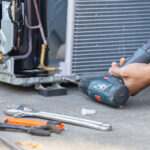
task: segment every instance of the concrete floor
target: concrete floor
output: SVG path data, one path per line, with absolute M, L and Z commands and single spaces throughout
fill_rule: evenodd
M 104 132 L 70 125 L 66 125 L 66 130 L 60 135 L 52 134 L 52 137 L 40 137 L 32 136 L 28 134 L 24 133 L 16 133 L 10 132 L 0 131 L 0 135 L 6 137 L 12 141 L 30 142 L 37 143 L 41 144 L 43 146 L 38 150 L 60 150 L 58 149 L 65 150 L 103 150 L 141 150 L 150 148 L 150 89 L 146 89 L 135 97 L 131 97 L 127 104 L 125 108 L 121 109 L 116 109 L 91 101 L 88 97 L 83 94 L 75 87 L 69 87 L 68 94 L 67 96 L 54 97 L 50 97 L 46 98 L 39 95 L 37 93 L 33 88 L 23 88 L 11 86 L 4 84 L 0 84 L 0 115 L 1 120 L 4 116 L 2 109 L 8 105 L 17 104 L 29 104 L 34 107 L 41 110 L 56 113 L 89 119 L 98 121 L 102 121 L 106 123 L 110 123 L 113 127 L 113 131 Z M 96 109 L 97 113 L 96 115 L 88 116 L 85 117 L 80 114 L 82 108 Z M 0 150 L 4 150 L 3 149 L 0 145 Z

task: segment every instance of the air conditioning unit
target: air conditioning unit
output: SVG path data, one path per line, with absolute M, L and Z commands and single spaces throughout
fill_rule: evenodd
M 122 57 L 127 57 L 131 55 L 135 50 L 146 42 L 150 37 L 150 0 L 87 0 L 69 0 L 68 3 L 67 35 L 66 42 L 66 49 L 65 62 L 61 64 L 62 68 L 62 76 L 76 76 L 80 77 L 86 75 L 92 75 L 107 72 L 113 61 L 118 61 Z

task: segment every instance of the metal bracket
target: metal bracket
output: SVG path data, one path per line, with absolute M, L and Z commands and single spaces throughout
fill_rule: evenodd
M 38 92 L 40 95 L 48 97 L 51 96 L 58 96 L 67 95 L 67 89 L 61 86 L 59 85 L 61 84 L 55 83 L 53 84 L 49 87 L 45 87 L 41 84 L 35 84 L 35 88 Z

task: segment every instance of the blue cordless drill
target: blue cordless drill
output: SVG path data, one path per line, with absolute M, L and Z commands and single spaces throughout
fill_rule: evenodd
M 109 74 L 107 75 L 101 75 L 99 78 L 95 79 L 86 78 L 81 80 L 78 85 L 80 90 L 82 91 L 87 95 L 91 97 L 92 99 L 97 101 L 111 106 L 116 107 L 124 106 L 128 99 L 130 95 L 129 96 L 129 91 L 127 87 L 125 86 L 124 81 L 120 78 L 115 77 Z M 128 58 L 126 62 L 123 66 L 125 66 L 132 63 L 150 63 L 150 42 L 149 42 L 143 46 L 144 47 L 138 49 L 130 58 Z

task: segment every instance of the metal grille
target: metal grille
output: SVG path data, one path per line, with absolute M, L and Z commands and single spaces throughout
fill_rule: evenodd
M 122 57 L 127 57 L 133 53 L 133 52 L 150 38 L 150 0 L 90 0 L 75 0 L 75 10 L 74 31 L 73 48 L 72 73 L 75 74 L 80 75 L 94 73 L 98 73 L 107 71 L 113 61 L 118 61 Z

